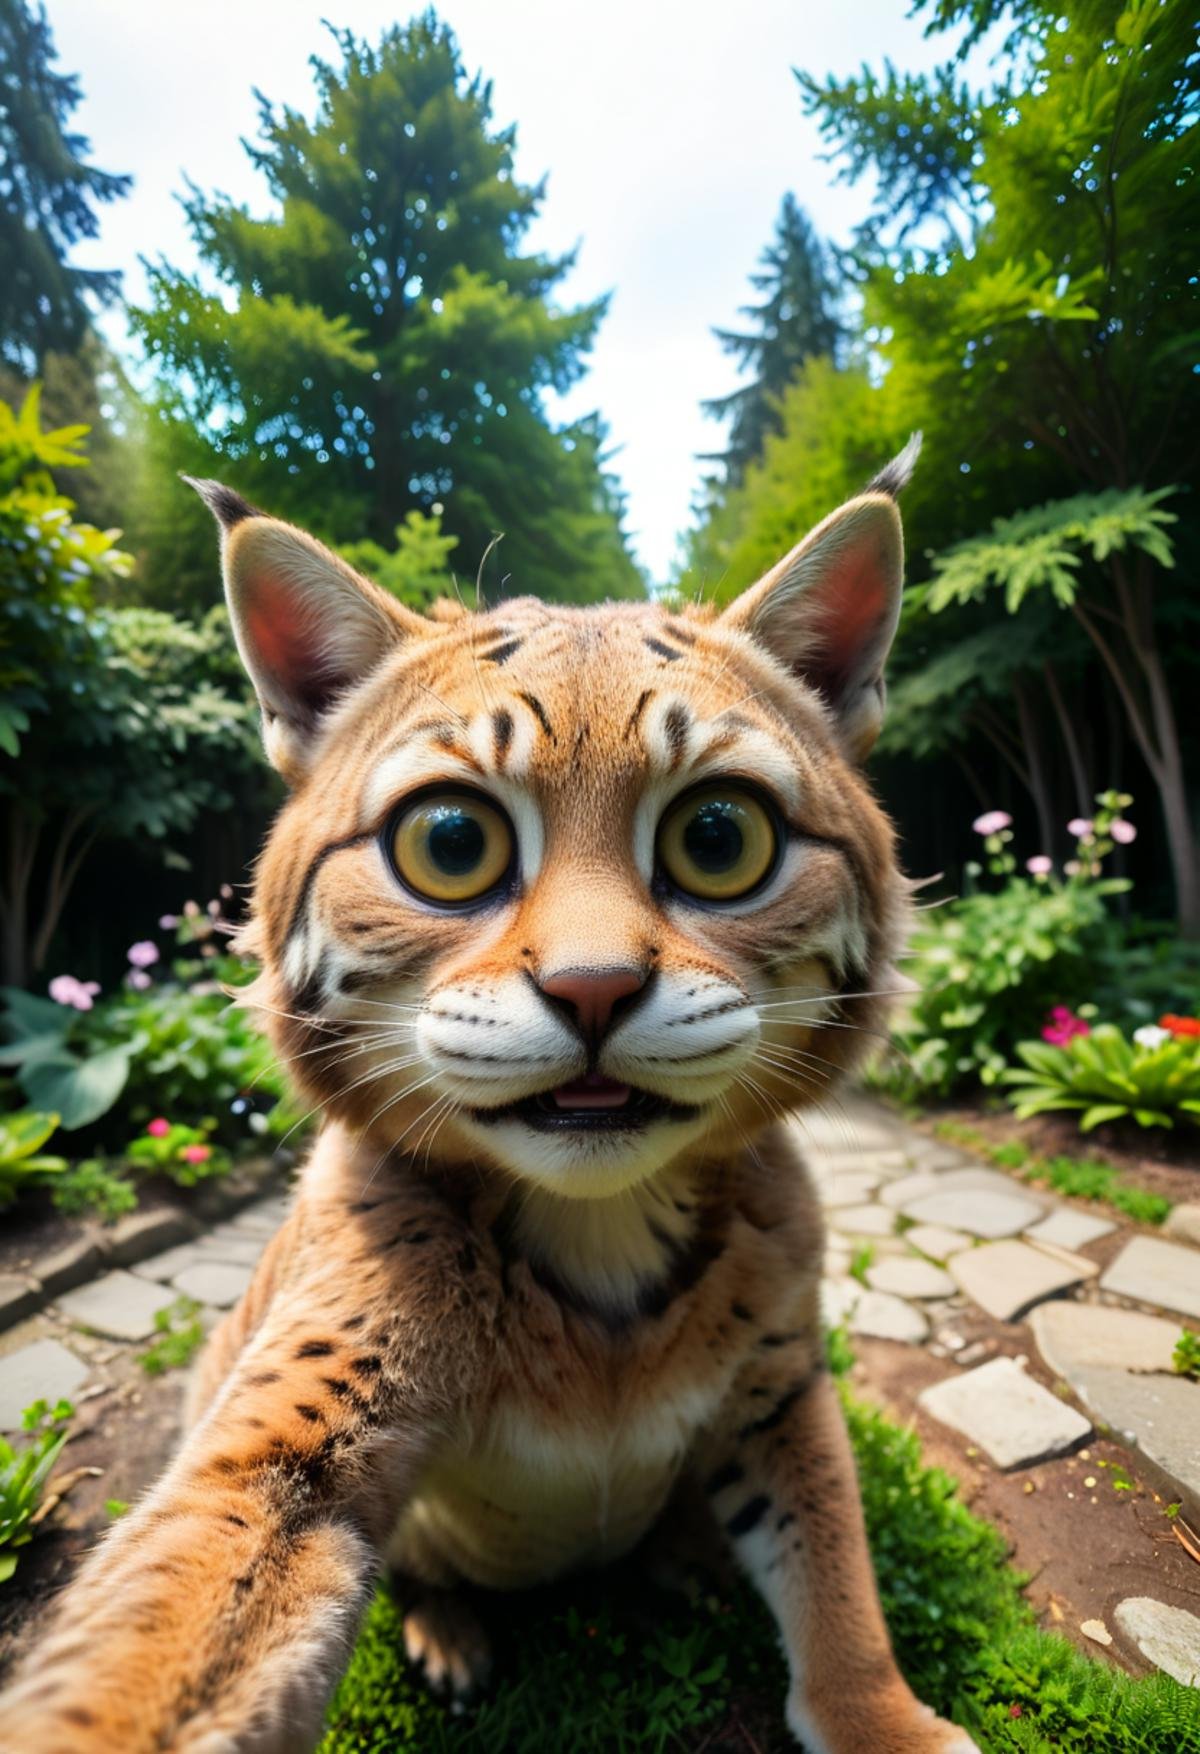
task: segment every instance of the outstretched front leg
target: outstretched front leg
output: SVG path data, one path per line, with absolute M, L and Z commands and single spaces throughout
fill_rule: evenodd
M 403 1285 L 378 1316 L 368 1318 L 346 1295 L 345 1271 L 327 1262 L 279 1292 L 213 1403 L 153 1493 L 111 1531 L 69 1590 L 0 1707 L 0 1748 L 7 1754 L 215 1753 L 294 1754 L 317 1741 L 326 1698 L 343 1667 L 388 1534 L 449 1411 L 447 1372 L 428 1358 L 427 1323 L 404 1311 Z
M 812 1754 L 979 1754 L 971 1737 L 918 1702 L 897 1668 L 877 1595 L 866 1539 L 854 1460 L 836 1391 L 825 1365 L 814 1311 L 813 1325 L 799 1337 L 767 1334 L 734 1388 L 705 1459 L 709 1498 L 738 1558 L 760 1590 L 780 1628 L 790 1669 L 789 1728 Z

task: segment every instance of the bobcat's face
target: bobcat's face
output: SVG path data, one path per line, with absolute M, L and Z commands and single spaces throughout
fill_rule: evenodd
M 289 527 L 245 514 L 231 523 L 226 564 L 239 639 L 264 701 L 268 747 L 297 788 L 272 834 L 256 891 L 257 943 L 265 964 L 259 995 L 298 1081 L 350 1127 L 424 1159 L 478 1159 L 569 1197 L 602 1197 L 632 1186 L 684 1152 L 705 1153 L 751 1137 L 770 1117 L 820 1098 L 867 1038 L 902 909 L 889 827 L 852 762 L 878 721 L 881 654 L 870 582 L 898 557 L 894 506 L 877 494 L 858 501 L 859 529 L 833 528 L 836 588 L 815 605 L 780 568 L 724 615 L 629 605 L 572 610 L 525 599 L 431 623 L 398 608 Z M 824 655 L 833 680 L 820 688 L 787 636 Z M 782 567 L 811 572 L 818 534 Z M 804 605 L 781 633 L 778 596 Z M 835 642 L 827 619 L 836 609 L 850 632 Z M 319 621 L 313 604 L 329 597 L 338 611 Z

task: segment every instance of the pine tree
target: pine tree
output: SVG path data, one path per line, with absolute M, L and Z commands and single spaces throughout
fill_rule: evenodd
M 78 78 L 54 70 L 56 54 L 44 8 L 27 6 L 23 0 L 0 0 L 0 263 L 0 358 L 26 377 L 38 373 L 49 351 L 74 352 L 90 329 L 93 305 L 115 298 L 120 281 L 117 272 L 73 268 L 66 261 L 72 244 L 98 234 L 95 205 L 126 195 L 132 179 L 99 170 L 88 162 L 88 139 L 68 129 L 68 120 L 81 98 Z
M 713 330 L 723 349 L 735 358 L 741 370 L 753 373 L 750 381 L 725 397 L 707 400 L 703 405 L 707 414 L 730 421 L 728 447 L 713 458 L 724 465 L 727 484 L 740 482 L 748 465 L 761 455 L 767 435 L 780 429 L 779 400 L 803 363 L 812 357 L 837 356 L 843 332 L 837 312 L 837 292 L 825 247 L 792 193 L 784 196 L 773 242 L 763 251 L 760 270 L 750 276 L 752 287 L 764 297 L 739 309 L 754 324 L 750 331 Z
M 577 382 L 606 302 L 563 310 L 551 300 L 572 259 L 521 253 L 520 244 L 544 193 L 513 176 L 514 129 L 493 129 L 490 87 L 479 75 L 468 80 L 453 33 L 429 11 L 372 45 L 335 30 L 338 61 L 313 60 L 318 100 L 315 120 L 260 97 L 260 140 L 247 148 L 275 203 L 267 217 L 193 188 L 185 210 L 204 267 L 195 277 L 161 263 L 152 272 L 152 305 L 134 323 L 165 373 L 166 444 L 176 451 L 200 430 L 210 455 L 195 460 L 207 473 L 223 474 L 268 510 L 296 517 L 330 541 L 390 543 L 411 510 L 441 519 L 460 567 L 472 579 L 495 533 L 505 535 L 489 562 L 484 588 L 583 600 L 640 594 L 643 587 L 620 534 L 621 497 L 604 469 L 604 433 L 595 419 L 557 428 L 548 418 L 544 398 Z

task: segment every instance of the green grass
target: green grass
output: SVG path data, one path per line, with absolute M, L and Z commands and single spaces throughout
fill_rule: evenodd
M 189 1364 L 205 1338 L 205 1332 L 199 1317 L 200 1304 L 191 1298 L 184 1297 L 177 1300 L 168 1309 L 159 1311 L 154 1318 L 156 1337 L 146 1349 L 138 1355 L 138 1361 L 145 1372 L 153 1376 L 164 1374 L 168 1369 L 181 1368 Z
M 1029 1181 L 1048 1184 L 1056 1193 L 1103 1204 L 1142 1224 L 1160 1226 L 1172 1211 L 1172 1201 L 1128 1181 L 1114 1167 L 1093 1159 L 1080 1160 L 1062 1154 L 1048 1159 L 1035 1154 L 1018 1140 L 995 1145 L 974 1128 L 950 1121 L 938 1122 L 934 1134 L 948 1142 L 959 1144 L 994 1163 L 997 1167 L 1019 1172 Z
M 454 1716 L 412 1679 L 403 1662 L 399 1607 L 381 1592 L 331 1707 L 321 1754 L 379 1754 L 420 1750 L 423 1754 L 601 1754 L 698 1748 L 735 1705 L 758 1701 L 755 1735 L 765 1754 L 794 1747 L 783 1728 L 785 1677 L 773 1632 L 760 1605 L 743 1591 L 727 1602 L 660 1596 L 635 1576 L 617 1573 L 574 1581 L 568 1588 L 497 1602 L 497 1680 L 476 1709 Z M 1036 1625 L 998 1531 L 965 1508 L 949 1475 L 923 1466 L 916 1437 L 847 1397 L 847 1413 L 863 1486 L 864 1505 L 885 1609 L 902 1666 L 919 1695 L 969 1728 L 988 1754 L 1200 1754 L 1200 1693 L 1160 1676 L 1135 1681 Z M 762 1740 L 762 1704 L 773 1729 Z

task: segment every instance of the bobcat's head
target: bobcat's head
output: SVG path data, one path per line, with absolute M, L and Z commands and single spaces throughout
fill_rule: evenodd
M 877 1024 L 905 902 L 889 825 L 858 770 L 882 721 L 884 663 L 899 613 L 903 546 L 894 496 L 911 460 L 906 452 L 878 482 L 829 518 L 728 609 L 623 604 L 576 610 L 526 598 L 428 619 L 402 606 L 298 529 L 260 514 L 216 483 L 196 483 L 222 524 L 226 588 L 239 647 L 261 701 L 267 752 L 291 788 L 259 868 L 251 939 L 264 964 L 254 995 L 299 1086 L 351 1129 L 426 1162 L 473 1160 L 572 1198 L 602 1197 L 635 1185 L 675 1158 L 735 1148 L 780 1113 L 821 1100 Z

